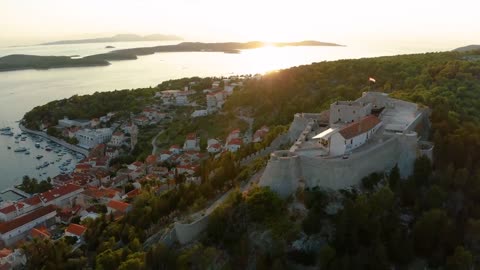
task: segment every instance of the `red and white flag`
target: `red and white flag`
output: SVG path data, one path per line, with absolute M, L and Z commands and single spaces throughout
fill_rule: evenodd
M 374 78 L 370 77 L 369 76 L 369 81 L 375 83 L 376 83 L 376 80 Z

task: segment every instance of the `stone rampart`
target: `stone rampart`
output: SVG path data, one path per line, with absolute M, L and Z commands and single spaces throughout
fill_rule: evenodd
M 174 226 L 176 235 L 176 237 L 180 243 L 181 245 L 186 244 L 196 239 L 200 233 L 201 233 L 207 228 L 209 215 L 205 214 L 202 218 L 198 219 L 191 223 L 184 223 L 176 222 Z
M 261 186 L 268 186 L 282 197 L 286 197 L 295 192 L 299 185 L 299 183 L 302 178 L 302 173 L 300 163 L 300 158 L 297 154 L 285 150 L 281 151 L 277 151 L 273 152 L 264 172 L 260 179 L 259 184 Z
M 362 178 L 374 172 L 390 171 L 397 163 L 401 176 L 406 177 L 412 173 L 413 169 L 413 163 L 417 154 L 417 136 L 415 132 L 405 134 L 396 134 L 387 138 L 382 142 L 376 142 L 376 145 L 370 146 L 364 150 L 352 153 L 346 158 L 325 158 L 306 154 L 302 154 L 302 150 L 294 153 L 290 152 L 287 154 L 282 151 L 273 152 L 260 181 L 259 186 L 268 186 L 273 190 L 277 192 L 280 196 L 285 197 L 293 193 L 298 188 L 300 180 L 303 180 L 305 187 L 320 187 L 326 189 L 336 190 L 360 184 Z

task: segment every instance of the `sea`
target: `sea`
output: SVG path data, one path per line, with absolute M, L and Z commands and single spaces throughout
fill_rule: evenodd
M 33 108 L 51 101 L 77 95 L 91 94 L 95 92 L 119 90 L 155 86 L 165 80 L 196 76 L 223 76 L 259 74 L 295 66 L 310 64 L 314 62 L 427 52 L 453 49 L 434 45 L 407 44 L 407 45 L 383 46 L 379 44 L 352 45 L 337 47 L 266 47 L 242 51 L 238 54 L 214 52 L 185 52 L 163 53 L 141 56 L 136 60 L 114 61 L 108 66 L 52 69 L 44 70 L 28 70 L 0 72 L 0 128 L 10 126 L 15 134 L 19 134 L 18 123 L 24 114 Z M 25 140 L 17 140 L 12 136 L 0 135 L 0 198 L 2 190 L 20 183 L 25 175 L 41 180 L 57 175 L 61 172 L 59 166 L 69 159 L 73 159 L 68 167 L 70 171 L 75 165 L 77 157 L 64 149 L 56 147 L 58 153 L 45 151 L 49 142 L 43 139 L 39 148 L 35 147 L 35 143 L 38 139 L 27 135 Z M 15 47 L 0 47 L 0 57 L 12 54 L 59 55 L 80 57 L 112 51 L 105 46 L 113 46 L 120 49 L 175 44 L 177 42 L 153 42 L 126 42 L 56 45 L 19 46 Z M 23 152 L 13 152 L 18 146 L 29 149 L 29 156 Z M 37 170 L 37 166 L 49 161 L 49 166 Z M 42 159 L 36 159 L 37 155 L 43 155 Z M 63 156 L 58 155 L 65 152 Z

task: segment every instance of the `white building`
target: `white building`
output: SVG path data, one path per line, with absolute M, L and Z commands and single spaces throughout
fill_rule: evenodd
M 172 145 L 169 149 L 169 151 L 173 154 L 177 155 L 180 154 L 182 149 L 181 148 L 179 145 Z
M 348 153 L 366 143 L 382 125 L 382 121 L 377 117 L 373 115 L 369 115 L 357 121 L 340 128 L 330 128 L 312 138 L 318 141 L 321 146 L 328 151 L 329 156 L 340 156 Z
M 225 86 L 224 89 L 228 96 L 229 95 L 233 94 L 233 93 L 235 86 L 231 85 L 227 85 L 229 86 Z
M 107 142 L 111 139 L 112 135 L 112 133 L 111 129 L 107 128 L 103 128 L 101 129 L 97 129 L 93 130 L 89 129 L 85 129 L 78 131 L 75 135 L 79 142 L 78 145 L 84 148 L 90 149 L 98 145 L 99 144 Z
M 184 105 L 188 105 L 188 96 L 195 93 L 195 91 L 191 90 L 187 91 L 175 90 L 164 90 L 166 91 L 157 92 L 154 97 L 160 97 L 162 100 L 163 104 L 168 105 L 177 105 L 181 106 Z
M 226 140 L 226 144 L 227 144 L 233 139 L 241 138 L 240 137 L 240 133 L 241 133 L 239 129 L 234 129 L 236 130 L 231 131 Z
M 239 150 L 241 146 L 243 142 L 244 141 L 240 138 L 233 138 L 227 143 L 226 148 L 227 150 L 231 152 L 235 152 Z
M 221 109 L 222 108 L 225 101 L 227 95 L 225 91 L 220 91 L 215 93 L 216 103 L 217 108 Z
M 195 111 L 191 114 L 192 119 L 193 118 L 205 116 L 209 115 L 208 114 L 208 110 L 197 110 Z
M 357 121 L 362 118 L 370 114 L 371 114 L 372 104 L 370 103 L 364 103 L 360 101 L 338 101 L 330 105 L 330 114 L 329 123 L 331 127 L 336 126 L 342 125 L 353 122 Z
M 214 81 L 212 84 L 212 88 L 215 89 L 220 87 L 220 81 Z
M 209 93 L 206 95 L 206 99 L 207 107 L 209 111 L 216 110 L 217 108 L 217 100 L 215 96 L 215 93 Z
M 114 133 L 113 134 L 109 143 L 109 145 L 116 146 L 120 146 L 122 145 L 124 140 L 125 140 L 125 136 L 123 132 L 118 131 Z
M 22 239 L 35 227 L 42 225 L 51 220 L 53 220 L 57 213 L 55 205 L 48 205 L 50 206 L 43 207 L 28 214 L 6 222 L 0 224 L 0 238 L 4 244 L 4 245 L 9 246 Z
M 79 119 L 75 120 L 69 119 L 69 118 L 65 116 L 64 119 L 62 119 L 58 121 L 58 125 L 63 128 L 68 127 L 76 126 L 78 127 L 85 128 L 90 126 L 90 121 L 88 120 L 83 120 Z
M 195 151 L 199 151 L 200 149 L 199 144 L 199 140 L 196 134 L 195 133 L 191 133 L 187 135 L 185 142 L 183 146 L 183 150 L 187 151 L 191 151 L 191 150 Z
M 215 144 L 208 145 L 207 148 L 207 152 L 214 154 L 214 153 L 218 153 L 222 151 L 222 145 L 218 143 L 213 143 Z

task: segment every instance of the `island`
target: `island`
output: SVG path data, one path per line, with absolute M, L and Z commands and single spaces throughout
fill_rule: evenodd
M 111 37 L 97 38 L 88 39 L 74 40 L 66 40 L 44 43 L 38 45 L 54 45 L 77 44 L 98 43 L 115 42 L 125 42 L 148 41 L 167 41 L 182 40 L 182 38 L 178 36 L 174 35 L 155 34 L 144 36 L 137 35 L 133 34 L 119 34 Z
M 108 45 L 110 46 L 106 46 L 105 48 L 110 49 L 116 48 L 114 46 Z
M 33 55 L 13 54 L 15 55 L 10 55 L 0 58 L 0 72 L 4 71 L 8 71 L 28 69 L 45 69 L 54 68 L 77 67 L 106 66 L 110 64 L 110 63 L 104 59 L 98 58 L 74 58 L 67 56 L 37 56 Z M 109 55 L 110 57 L 114 57 L 116 55 Z
M 25 269 L 35 269 L 39 265 L 55 265 L 58 269 L 190 269 L 195 266 L 200 269 L 425 269 L 430 265 L 438 269 L 473 269 L 474 258 L 479 254 L 480 142 L 480 62 L 464 60 L 472 53 L 443 52 L 321 62 L 294 67 L 269 74 L 210 78 L 193 77 L 166 81 L 154 87 L 97 93 L 58 100 L 33 108 L 20 123 L 31 130 L 45 131 L 50 136 L 68 139 L 82 147 L 89 148 L 90 154 L 52 181 L 24 179 L 20 187 L 32 196 L 0 207 L 1 221 L 0 239 L 8 249 L 18 247 L 19 241 L 27 259 Z
M 244 43 L 236 42 L 216 43 L 184 42 L 174 45 L 166 45 L 150 47 L 144 47 L 116 50 L 110 52 L 88 56 L 81 58 L 73 58 L 66 56 L 46 56 L 24 55 L 18 54 L 5 56 L 0 58 L 0 72 L 25 69 L 44 69 L 55 68 L 105 66 L 111 63 L 107 61 L 130 60 L 135 60 L 138 56 L 149 55 L 156 53 L 183 52 L 212 52 L 235 53 L 239 53 L 243 50 L 262 48 L 267 44 L 260 41 L 253 41 Z M 276 47 L 297 46 L 343 46 L 338 44 L 325 42 L 313 41 L 302 41 L 300 42 L 280 42 L 268 44 Z

